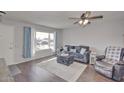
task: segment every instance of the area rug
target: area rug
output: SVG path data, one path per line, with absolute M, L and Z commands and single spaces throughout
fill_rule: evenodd
M 42 68 L 48 71 L 49 72 L 50 72 L 63 79 L 69 82 L 75 82 L 80 76 L 86 68 L 88 66 L 86 64 L 82 64 L 82 63 L 75 62 L 69 66 L 64 65 L 59 63 L 57 63 L 56 58 L 52 58 L 52 59 L 38 63 L 37 65 Z

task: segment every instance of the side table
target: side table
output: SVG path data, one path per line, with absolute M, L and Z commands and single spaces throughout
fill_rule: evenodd
M 91 53 L 90 56 L 90 64 L 93 64 L 91 65 L 95 64 L 96 60 L 96 53 Z

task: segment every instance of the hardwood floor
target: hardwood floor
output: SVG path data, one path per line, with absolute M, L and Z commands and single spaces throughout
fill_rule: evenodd
M 41 68 L 37 66 L 36 67 L 36 63 L 38 63 L 44 60 L 45 59 L 40 59 L 36 60 L 23 63 L 17 65 L 20 70 L 21 70 L 21 73 L 14 76 L 13 77 L 16 82 L 66 82 L 66 81 L 59 77 Z M 88 65 L 84 72 L 81 75 L 77 81 L 78 82 L 112 82 L 114 81 L 101 75 L 95 71 L 92 65 Z
M 17 65 L 18 67 L 21 71 L 21 73 L 17 75 L 16 75 L 13 77 L 16 82 L 64 82 L 66 81 L 53 74 L 48 72 L 48 71 L 45 70 L 37 66 L 36 67 L 36 63 L 38 63 L 44 60 L 46 60 L 46 58 L 42 59 L 40 59 L 27 62 L 23 63 Z

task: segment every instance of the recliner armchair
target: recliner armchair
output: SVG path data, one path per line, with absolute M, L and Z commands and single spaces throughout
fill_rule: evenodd
M 99 56 L 97 56 L 97 58 L 96 62 L 94 66 L 96 71 L 102 74 L 107 77 L 120 81 L 122 77 L 124 74 L 124 63 L 123 65 L 124 61 L 124 48 L 118 47 L 114 47 L 110 46 L 106 48 L 105 55 Z M 121 69 L 114 69 L 117 68 L 119 66 L 121 66 Z M 116 72 L 120 72 L 119 74 Z M 118 63 L 122 62 L 121 63 L 121 64 Z

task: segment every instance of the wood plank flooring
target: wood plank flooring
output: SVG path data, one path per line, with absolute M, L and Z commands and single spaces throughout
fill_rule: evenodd
M 36 67 L 36 64 L 44 60 L 45 59 L 37 59 L 39 60 L 35 60 L 23 63 L 17 65 L 21 71 L 21 73 L 17 75 L 13 76 L 14 80 L 17 82 L 66 82 L 66 81 L 59 77 L 43 69 L 38 67 L 37 65 Z M 78 82 L 114 82 L 114 80 L 112 80 L 103 76 L 104 75 L 101 75 L 95 71 L 92 65 L 88 65 L 84 72 L 81 75 L 77 81 Z M 124 81 L 123 79 L 122 81 Z

